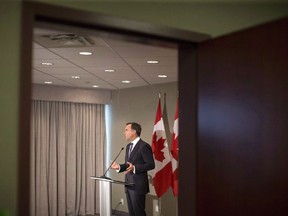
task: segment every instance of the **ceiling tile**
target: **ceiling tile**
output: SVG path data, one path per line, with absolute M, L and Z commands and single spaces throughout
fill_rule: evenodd
M 127 66 L 127 64 L 120 58 L 87 58 L 83 59 L 77 58 L 71 58 L 70 61 L 77 65 L 78 65 L 82 67 L 104 67 L 108 68 L 115 67 L 120 67 Z
M 70 58 L 74 59 L 75 58 L 82 59 L 86 59 L 105 58 L 112 58 L 119 57 L 118 55 L 113 52 L 110 48 L 106 47 L 91 47 L 70 48 L 52 48 L 48 50 L 50 50 L 57 54 L 61 56 L 65 56 L 65 58 Z M 84 56 L 79 54 L 79 52 L 83 52 L 85 51 L 92 52 L 93 54 L 89 56 Z
M 133 79 L 137 78 L 136 79 L 140 78 L 138 74 L 132 69 L 129 67 L 114 67 L 115 71 L 116 72 L 105 72 L 105 69 L 108 69 L 102 67 L 98 68 L 94 67 L 87 67 L 86 70 L 96 75 L 105 79 L 129 79 L 129 78 Z M 109 69 L 113 69 L 112 68 L 108 68 Z
M 65 67 L 61 68 L 47 67 L 42 67 L 44 68 L 39 68 L 36 70 L 43 72 L 43 73 L 47 73 L 53 75 L 68 75 L 72 76 L 72 75 L 76 76 L 76 75 L 80 76 L 83 75 L 90 74 L 90 73 L 78 67 Z
M 60 68 L 67 67 L 65 68 L 69 67 L 72 68 L 77 66 L 73 64 L 66 60 L 62 59 L 56 59 L 58 60 L 52 59 L 54 60 L 43 61 L 45 60 L 33 60 L 33 68 Z M 54 64 L 50 66 L 42 65 L 42 62 L 50 62 Z
M 44 60 L 57 59 L 61 59 L 61 57 L 46 49 L 42 48 L 37 48 L 33 49 L 33 59 L 36 60 Z
M 177 55 L 177 50 L 168 48 L 156 47 L 157 46 L 140 45 L 136 45 L 134 46 L 125 46 L 113 47 L 113 51 L 114 49 L 120 56 L 125 57 L 145 57 L 150 56 L 148 57 L 167 56 L 171 56 L 176 57 Z
M 147 56 L 143 57 L 126 57 L 125 60 L 129 65 L 136 66 L 147 66 L 152 67 L 156 65 L 166 65 L 170 66 L 177 65 L 178 63 L 177 57 L 169 56 L 154 56 L 152 57 Z M 148 64 L 147 61 L 150 60 L 156 60 L 160 62 L 157 64 Z
M 33 78 L 33 83 L 42 84 L 46 84 L 43 82 L 47 81 L 54 82 L 51 84 L 48 85 L 59 85 L 68 86 L 72 86 L 72 84 L 70 83 L 68 83 L 62 80 L 60 80 L 54 77 L 47 75 L 43 74 L 45 75 L 34 75 Z
M 117 87 L 118 88 L 122 89 L 123 88 L 129 88 L 143 86 L 148 85 L 150 84 L 147 84 L 144 80 L 140 79 L 137 80 L 133 79 L 135 80 L 130 79 L 131 83 L 125 84 L 127 83 L 122 83 L 123 79 L 121 80 L 113 80 L 113 85 Z
M 44 47 L 35 42 L 32 42 L 33 49 L 39 49 L 44 48 Z
M 133 66 L 138 73 L 142 76 L 153 74 L 155 75 L 164 74 L 173 74 L 177 75 L 177 66 Z
M 116 87 L 105 82 L 100 80 L 96 81 L 90 81 L 90 83 L 82 83 L 74 84 L 78 87 L 85 88 L 102 89 L 113 89 L 111 90 L 117 89 Z M 98 86 L 97 88 L 93 87 L 93 85 L 97 85 Z

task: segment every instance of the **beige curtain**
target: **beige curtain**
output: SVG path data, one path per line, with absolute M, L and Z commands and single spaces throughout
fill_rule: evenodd
M 39 101 L 32 101 L 31 142 L 31 216 L 64 216 L 93 215 L 99 211 L 98 183 L 90 179 L 90 176 L 100 176 L 103 172 L 105 149 L 105 134 L 104 105 L 92 104 L 85 104 L 61 102 Z

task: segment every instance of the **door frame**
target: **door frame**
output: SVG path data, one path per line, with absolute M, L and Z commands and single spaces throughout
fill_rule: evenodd
M 142 38 L 149 43 L 172 43 L 178 46 L 178 79 L 179 101 L 179 140 L 181 147 L 179 150 L 179 181 L 178 215 L 187 215 L 187 211 L 192 216 L 197 216 L 197 193 L 196 189 L 197 181 L 197 114 L 198 95 L 197 88 L 197 43 L 207 40 L 211 37 L 205 34 L 193 32 L 152 24 L 135 21 L 101 14 L 42 3 L 22 1 L 21 32 L 20 76 L 19 91 L 19 128 L 18 151 L 18 190 L 17 203 L 18 215 L 25 216 L 30 214 L 30 119 L 32 83 L 31 84 L 32 72 L 32 47 L 33 29 L 36 22 L 40 22 L 64 25 L 68 26 L 102 31 L 120 35 L 124 37 L 130 36 Z

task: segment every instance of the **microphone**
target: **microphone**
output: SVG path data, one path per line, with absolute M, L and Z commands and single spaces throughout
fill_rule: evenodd
M 123 151 L 124 147 L 123 146 L 117 155 L 108 168 L 105 172 L 101 177 L 102 178 L 111 179 L 107 177 L 106 176 L 107 171 L 108 172 L 112 165 L 116 160 L 119 156 L 122 151 Z

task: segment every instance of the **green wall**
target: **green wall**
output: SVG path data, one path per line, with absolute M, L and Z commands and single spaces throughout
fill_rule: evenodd
M 9 3 L 1 1 L 0 8 L 0 45 L 1 49 L 0 60 L 0 72 L 1 76 L 0 81 L 0 99 L 1 103 L 0 110 L 0 173 L 0 215 L 16 215 L 17 181 L 17 150 L 18 128 L 18 96 L 19 74 L 19 68 L 20 20 L 20 3 L 17 2 Z
M 209 34 L 213 37 L 216 37 L 260 24 L 265 22 L 283 17 L 288 15 L 288 2 L 264 3 L 238 2 L 232 1 L 229 3 L 219 0 L 221 3 L 216 0 L 213 3 L 189 0 L 183 1 L 179 0 L 169 1 L 164 4 L 164 0 L 160 1 L 147 1 L 133 0 L 127 1 L 121 0 L 99 1 L 95 0 L 77 1 L 73 1 L 37 0 L 41 2 L 48 2 L 59 5 L 117 16 L 145 22 L 159 24 L 172 27 Z

